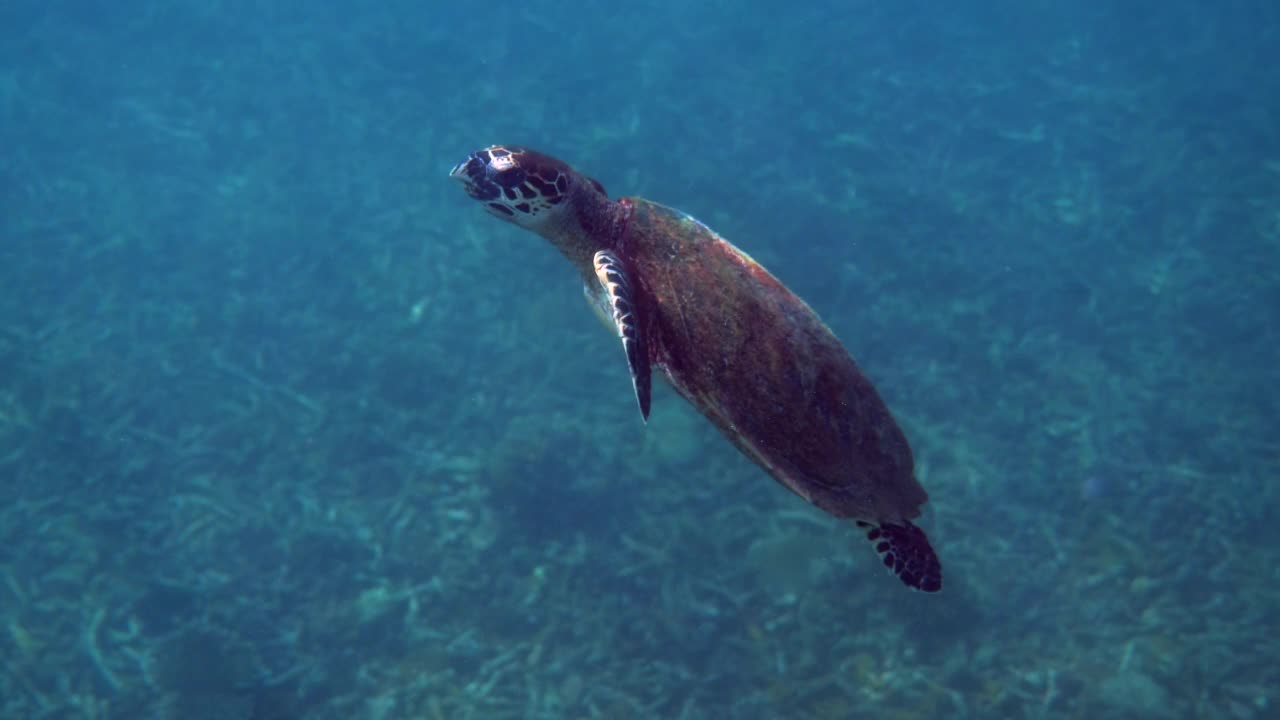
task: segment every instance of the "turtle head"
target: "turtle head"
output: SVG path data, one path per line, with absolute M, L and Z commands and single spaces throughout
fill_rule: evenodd
M 599 183 L 578 173 L 562 161 L 539 152 L 518 146 L 494 145 L 470 154 L 467 159 L 453 168 L 449 176 L 462 182 L 468 195 L 483 204 L 488 212 L 502 219 L 540 234 L 554 234 L 573 213 L 567 213 L 566 208 L 575 204 L 581 209 L 594 203 L 578 201 L 582 194 L 599 195 L 599 200 L 608 201 L 604 189 Z

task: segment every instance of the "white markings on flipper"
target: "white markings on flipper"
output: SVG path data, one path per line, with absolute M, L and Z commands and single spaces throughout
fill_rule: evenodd
M 624 348 L 635 394 L 643 419 L 647 422 L 650 407 L 651 375 L 648 353 L 639 319 L 632 286 L 622 262 L 611 250 L 601 250 L 594 254 L 593 265 L 597 279 L 606 295 L 612 319 Z

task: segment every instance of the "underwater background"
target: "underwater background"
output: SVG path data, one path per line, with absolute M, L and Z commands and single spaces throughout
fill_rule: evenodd
M 0 7 L 0 718 L 228 719 L 783 718 L 1268 718 L 1280 714 L 1280 440 L 1280 5 L 1273 2 L 659 2 L 505 3 L 7 0 Z M 488 217 L 446 174 L 470 152 L 490 143 L 524 143 L 556 155 L 601 181 L 613 196 L 638 195 L 693 213 L 768 267 L 828 320 L 881 392 L 911 439 L 930 502 L 925 523 L 945 565 L 941 594 L 910 593 L 880 567 L 859 532 L 782 490 L 664 385 L 642 426 L 616 340 L 585 307 L 577 275 L 544 240 Z

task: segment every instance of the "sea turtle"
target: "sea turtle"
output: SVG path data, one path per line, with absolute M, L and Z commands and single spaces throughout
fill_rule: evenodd
M 588 301 L 617 332 L 622 344 L 642 419 L 650 414 L 651 368 L 661 368 L 671 385 L 743 452 L 787 488 L 832 515 L 853 519 L 865 532 L 882 561 L 907 585 L 929 593 L 941 589 L 941 566 L 923 530 L 913 524 L 928 496 L 915 477 L 910 446 L 881 398 L 836 337 L 811 308 L 751 258 L 690 215 L 641 198 L 610 199 L 601 184 L 549 155 L 522 147 L 494 145 L 471 154 L 449 173 L 493 215 L 543 236 L 556 246 L 582 275 Z

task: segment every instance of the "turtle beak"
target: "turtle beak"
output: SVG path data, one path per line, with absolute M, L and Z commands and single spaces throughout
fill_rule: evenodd
M 466 183 L 467 179 L 466 175 L 468 166 L 476 160 L 474 154 L 469 156 L 465 161 L 454 166 L 450 172 L 449 177 Z
M 470 184 L 473 182 L 472 177 L 477 171 L 481 170 L 479 161 L 473 153 L 462 162 L 454 166 L 448 176 L 465 184 Z
M 454 167 L 448 176 L 462 183 L 467 194 L 475 200 L 484 201 L 491 200 L 499 194 L 500 190 L 490 177 L 487 159 L 480 157 L 480 153 L 471 153 L 466 160 Z

